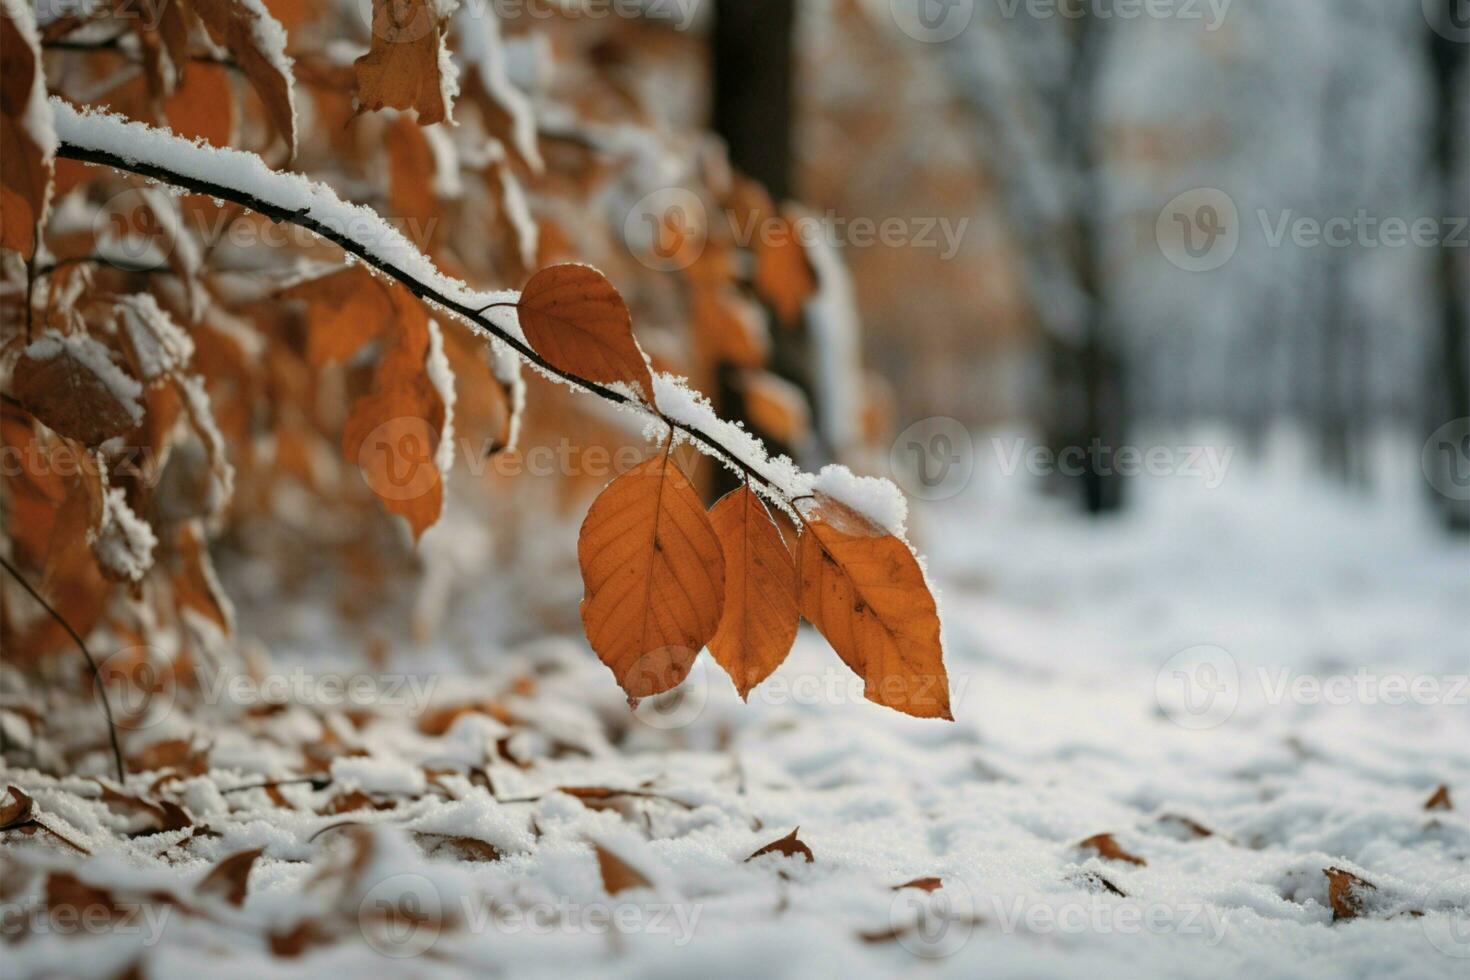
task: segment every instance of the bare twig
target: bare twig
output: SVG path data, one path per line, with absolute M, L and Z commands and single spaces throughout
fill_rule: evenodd
M 109 698 L 97 664 L 82 638 L 66 619 L 57 612 L 20 573 L 6 558 L 0 557 L 0 564 L 45 611 L 66 631 L 82 653 L 88 664 L 95 684 L 100 695 L 108 727 L 112 754 L 119 784 L 125 783 L 125 769 Z

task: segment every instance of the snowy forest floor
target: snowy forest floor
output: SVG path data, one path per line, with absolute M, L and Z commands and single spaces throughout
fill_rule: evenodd
M 609 674 L 574 636 L 474 652 L 399 652 L 389 667 L 433 682 L 424 716 L 409 684 L 402 705 L 341 712 L 298 706 L 252 712 L 226 726 L 178 716 L 146 733 L 176 777 L 130 776 L 129 792 L 105 798 L 94 779 L 9 768 L 0 780 L 26 792 L 48 833 L 4 834 L 5 975 L 117 973 L 136 966 L 143 976 L 375 975 L 397 965 L 417 975 L 686 977 L 1039 976 L 1463 977 L 1470 958 L 1470 639 L 1470 553 L 1436 529 L 1414 491 L 1357 499 L 1278 465 L 1263 469 L 1238 459 L 1220 488 L 1176 478 L 1144 482 L 1128 516 L 1092 523 L 987 472 L 960 499 L 918 508 L 913 524 L 941 590 L 956 724 L 914 722 L 866 703 L 821 638 L 803 632 L 792 658 L 743 706 L 722 674 L 700 667 L 681 696 L 629 712 Z M 332 651 L 273 649 L 277 671 L 349 669 Z M 813 856 L 747 856 L 796 829 Z M 47 904 L 104 910 L 93 927 L 40 915 Z M 223 857 L 262 847 L 246 879 L 229 867 L 202 882 Z M 306 771 L 319 783 L 226 791 Z M 207 761 L 178 751 L 179 738 L 208 744 Z M 1442 784 L 1455 809 L 1425 809 Z M 53 829 L 93 856 L 84 860 L 50 834 Z M 175 799 L 183 816 L 138 801 Z

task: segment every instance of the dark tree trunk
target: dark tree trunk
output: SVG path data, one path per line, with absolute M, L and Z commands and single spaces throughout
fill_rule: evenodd
M 1075 280 L 1087 303 L 1077 339 L 1049 337 L 1052 377 L 1059 396 L 1054 430 L 1049 437 L 1054 452 L 1081 453 L 1082 471 L 1075 481 L 1080 491 L 1080 502 L 1090 514 L 1101 514 L 1120 510 L 1125 500 L 1124 478 L 1117 473 L 1115 455 L 1127 438 L 1128 404 L 1123 353 L 1109 316 L 1105 286 L 1101 273 L 1101 226 L 1105 204 L 1101 177 L 1096 116 L 1097 84 L 1102 67 L 1107 19 L 1088 15 L 1079 19 L 1066 107 L 1058 116 L 1063 128 L 1059 143 L 1067 157 L 1067 169 L 1077 182 L 1069 246 Z
M 712 126 L 725 141 L 733 168 L 763 185 L 776 203 L 791 197 L 793 189 L 794 90 L 793 37 L 796 13 L 795 0 L 716 0 L 711 50 L 713 83 Z M 770 369 L 811 391 L 805 375 L 806 355 L 804 340 L 790 330 L 773 330 Z M 714 398 L 724 417 L 749 422 L 735 367 L 717 364 Z M 735 476 L 721 466 L 712 481 L 711 492 L 717 497 L 738 485 Z M 766 437 L 772 451 L 790 454 L 793 450 Z
M 1470 328 L 1466 312 L 1470 297 L 1470 257 L 1463 248 L 1450 247 L 1447 241 L 1439 250 L 1442 310 L 1440 334 L 1431 361 L 1429 421 L 1431 432 L 1449 422 L 1470 417 Z M 1463 0 L 1443 0 L 1443 29 L 1430 34 L 1438 98 L 1438 123 L 1435 158 L 1442 189 L 1440 205 L 1446 219 L 1464 214 L 1464 201 L 1456 189 L 1463 174 L 1464 133 L 1460 132 L 1465 113 L 1461 95 L 1470 58 L 1470 44 L 1454 40 L 1455 28 L 1465 30 Z M 1443 491 L 1452 484 L 1463 491 L 1463 467 L 1470 462 L 1470 447 L 1462 424 L 1456 445 L 1437 446 L 1448 455 L 1434 454 L 1434 462 L 1443 466 L 1441 487 L 1435 499 L 1450 530 L 1470 534 L 1470 502 Z
M 792 154 L 794 109 L 793 56 L 793 31 L 795 24 L 795 0 L 716 0 L 712 52 L 714 92 L 712 128 L 727 142 L 732 166 L 762 184 L 777 202 L 792 196 Z

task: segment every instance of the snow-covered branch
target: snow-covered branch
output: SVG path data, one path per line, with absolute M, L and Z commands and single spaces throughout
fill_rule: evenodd
M 102 112 L 80 110 L 57 98 L 51 100 L 58 140 L 57 156 L 107 166 L 156 180 L 177 189 L 239 204 L 275 221 L 293 223 L 332 242 L 376 272 L 399 282 L 420 299 L 452 314 L 488 338 L 505 345 L 543 375 L 664 423 L 751 481 L 773 503 L 790 512 L 793 501 L 819 490 L 861 510 L 881 526 L 901 535 L 907 511 L 902 495 L 889 481 L 856 477 L 843 467 L 829 466 L 819 474 L 804 473 L 787 457 L 769 457 L 761 440 L 740 426 L 721 419 L 705 397 L 687 387 L 683 379 L 664 374 L 654 375 L 655 410 L 622 389 L 590 381 L 554 366 L 532 348 L 521 329 L 515 306 L 520 294 L 514 290 L 480 291 L 443 273 L 398 230 L 370 208 L 344 201 L 329 187 L 299 174 L 275 171 L 253 153 L 189 142 L 167 131 Z

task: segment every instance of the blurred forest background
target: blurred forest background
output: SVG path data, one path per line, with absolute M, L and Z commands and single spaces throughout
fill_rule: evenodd
M 1470 104 L 1464 3 L 1235 0 L 1214 13 L 1204 4 L 1160 4 L 1172 16 L 1122 16 L 1133 5 L 1102 2 L 1059 5 L 1064 17 L 1050 5 L 949 4 L 970 17 L 960 34 L 939 44 L 916 41 L 893 26 L 909 3 L 800 3 L 795 182 L 799 198 L 844 214 L 929 214 L 973 217 L 961 251 L 950 261 L 921 249 L 847 249 L 872 360 L 893 380 L 900 416 L 951 415 L 977 427 L 1027 419 L 1057 444 L 1124 443 L 1153 426 L 1220 422 L 1249 451 L 1282 426 L 1304 436 L 1320 469 L 1358 488 L 1382 481 L 1373 447 L 1385 439 L 1407 441 L 1411 463 L 1427 433 L 1470 412 L 1466 336 L 1470 195 Z M 1221 267 L 1198 273 L 1171 263 L 1157 230 L 1169 202 L 1201 187 L 1223 191 L 1237 208 L 1238 250 Z M 1320 223 L 1343 217 L 1362 229 L 1331 245 L 1272 239 L 1284 216 Z M 1428 247 L 1402 244 L 1374 231 L 1388 220 L 1445 222 Z M 1085 490 L 1091 508 L 1120 506 L 1124 491 L 1103 475 Z M 1465 528 L 1464 502 L 1433 494 L 1447 521 Z

